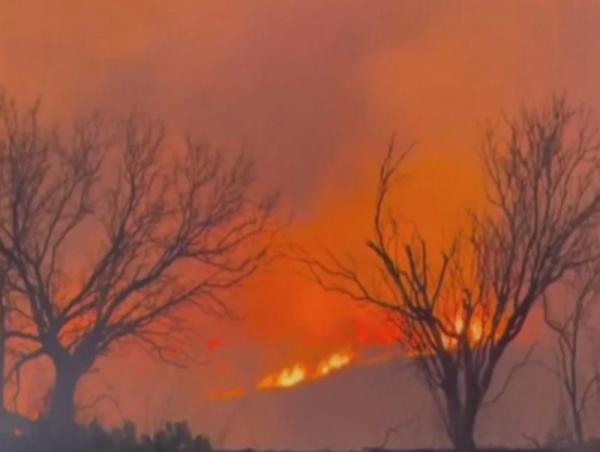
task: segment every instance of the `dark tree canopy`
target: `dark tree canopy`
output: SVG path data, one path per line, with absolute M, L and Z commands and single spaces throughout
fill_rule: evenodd
M 392 144 L 380 169 L 374 215 L 374 234 L 366 243 L 374 258 L 367 270 L 347 263 L 332 254 L 323 260 L 303 253 L 301 259 L 323 287 L 382 308 L 397 326 L 400 344 L 412 355 L 444 421 L 449 438 L 458 451 L 469 451 L 475 448 L 474 433 L 477 416 L 482 406 L 494 401 L 502 395 L 516 370 L 524 365 L 530 352 L 497 384 L 498 392 L 489 393 L 505 350 L 522 330 L 533 307 L 550 286 L 570 272 L 598 259 L 600 250 L 594 237 L 600 220 L 600 150 L 596 131 L 581 112 L 570 108 L 564 99 L 559 98 L 538 109 L 527 109 L 486 135 L 482 153 L 487 186 L 488 204 L 484 211 L 470 214 L 469 234 L 459 234 L 447 250 L 431 252 L 423 238 L 405 239 L 393 214 L 387 215 L 390 184 L 406 153 L 397 156 Z
M 41 123 L 37 105 L 22 114 L 7 98 L 0 98 L 0 260 L 6 268 L 5 306 L 10 306 L 5 334 L 16 355 L 14 374 L 27 361 L 43 355 L 52 359 L 56 375 L 49 416 L 70 421 L 74 415 L 73 396 L 79 378 L 89 370 L 99 356 L 110 353 L 114 346 L 125 341 L 136 343 L 168 362 L 181 345 L 172 342 L 182 333 L 181 308 L 194 306 L 206 312 L 227 314 L 227 306 L 222 297 L 225 290 L 235 287 L 256 270 L 267 252 L 267 230 L 275 197 L 254 198 L 254 163 L 243 154 L 225 155 L 193 140 L 174 136 L 160 123 L 137 113 L 113 123 L 96 116 L 77 122 L 70 132 L 50 128 Z

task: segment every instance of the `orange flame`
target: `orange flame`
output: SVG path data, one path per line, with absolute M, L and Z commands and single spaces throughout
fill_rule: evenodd
M 469 344 L 474 345 L 481 341 L 483 334 L 483 326 L 481 320 L 478 316 L 471 319 L 469 325 L 468 338 Z M 442 338 L 445 349 L 449 350 L 454 349 L 457 345 L 457 337 L 444 335 Z M 459 314 L 457 314 L 454 324 L 454 331 L 457 336 L 459 336 L 463 333 L 464 327 L 464 318 Z
M 318 365 L 313 367 L 297 362 L 276 372 L 267 375 L 258 381 L 257 388 L 261 390 L 278 389 L 286 389 L 294 387 L 304 382 L 323 378 L 347 366 L 353 361 L 355 356 L 353 352 L 347 351 L 340 351 L 332 354 L 318 362 Z M 245 389 L 241 387 L 235 387 L 229 389 L 212 391 L 210 395 L 210 400 L 229 400 L 241 397 L 247 393 Z
M 277 387 L 284 388 L 294 386 L 305 380 L 307 372 L 305 367 L 301 363 L 297 363 L 292 366 L 287 367 L 276 373 L 268 375 L 258 383 L 258 387 L 262 389 L 273 388 Z
M 259 381 L 257 386 L 259 389 L 290 388 L 308 380 L 315 380 L 326 376 L 346 366 L 352 362 L 353 358 L 353 354 L 346 351 L 343 351 L 334 353 L 321 361 L 311 373 L 308 366 L 298 362 L 279 371 L 268 375 Z
M 342 352 L 337 352 L 339 353 L 335 353 L 328 358 L 322 361 L 319 365 L 317 369 L 316 376 L 321 377 L 329 374 L 333 371 L 338 370 L 344 367 L 350 363 L 352 359 L 351 354 Z

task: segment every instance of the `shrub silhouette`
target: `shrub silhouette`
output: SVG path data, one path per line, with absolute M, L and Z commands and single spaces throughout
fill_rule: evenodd
M 88 425 L 75 427 L 67 432 L 53 433 L 40 431 L 26 436 L 10 436 L 0 439 L 3 452 L 212 452 L 212 447 L 208 438 L 202 435 L 193 436 L 186 422 L 172 422 L 166 423 L 164 428 L 156 431 L 151 435 L 144 434 L 138 437 L 137 428 L 133 422 L 125 422 L 122 427 L 108 430 L 95 421 Z

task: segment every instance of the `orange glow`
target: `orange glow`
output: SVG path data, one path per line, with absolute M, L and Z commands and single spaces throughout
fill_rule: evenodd
M 479 342 L 482 339 L 483 335 L 483 326 L 481 320 L 477 318 L 474 318 L 471 323 L 470 334 L 471 340 L 475 342 Z
M 464 331 L 464 318 L 459 314 L 457 314 L 454 321 L 454 334 L 442 334 L 442 343 L 445 350 L 451 350 L 456 349 L 458 340 Z M 473 347 L 477 347 L 477 343 L 481 341 L 483 337 L 483 325 L 481 320 L 478 316 L 474 316 L 470 321 L 468 335 L 469 344 Z M 406 352 L 408 356 L 413 357 L 421 356 L 429 354 L 433 350 L 419 350 L 421 343 L 406 346 Z
M 233 388 L 221 391 L 212 391 L 210 395 L 210 400 L 229 400 L 241 397 L 245 394 L 245 390 L 241 387 Z
M 469 324 L 468 339 L 471 344 L 475 344 L 481 340 L 483 335 L 483 326 L 481 320 L 476 316 L 471 319 Z M 464 328 L 464 321 L 463 317 L 458 313 L 454 324 L 455 330 L 456 335 L 462 335 Z M 457 341 L 451 338 L 450 343 L 454 343 Z
M 455 326 L 454 324 L 455 330 L 455 331 L 457 334 L 461 334 L 463 330 L 464 326 L 464 322 L 461 316 L 457 316 L 455 320 Z

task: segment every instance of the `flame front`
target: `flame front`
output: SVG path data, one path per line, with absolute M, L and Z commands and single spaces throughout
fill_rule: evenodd
M 275 387 L 286 388 L 294 386 L 305 380 L 307 374 L 306 369 L 303 365 L 297 363 L 292 366 L 284 368 L 278 373 L 268 375 L 259 382 L 258 387 L 262 389 L 275 388 Z
M 336 352 L 319 362 L 312 372 L 309 371 L 309 367 L 303 364 L 298 362 L 277 372 L 268 375 L 259 381 L 257 387 L 260 389 L 289 388 L 297 385 L 305 381 L 318 379 L 326 376 L 346 366 L 352 362 L 353 354 L 349 352 Z
M 299 362 L 284 368 L 277 372 L 271 373 L 260 379 L 256 386 L 259 390 L 282 389 L 292 388 L 304 382 L 316 380 L 327 376 L 339 370 L 353 362 L 355 356 L 353 352 L 347 351 L 340 351 L 332 354 L 318 362 L 317 366 L 312 366 Z M 229 388 L 231 389 L 212 391 L 210 395 L 210 400 L 226 400 L 235 399 L 246 395 L 248 391 L 244 388 L 240 387 Z
M 352 358 L 350 354 L 348 353 L 339 352 L 332 355 L 327 359 L 321 362 L 318 366 L 316 376 L 321 377 L 327 375 L 333 371 L 340 369 L 344 367 L 350 363 Z

